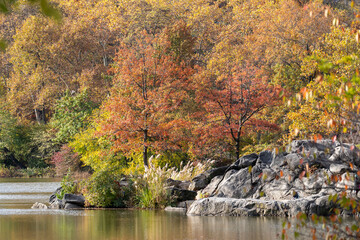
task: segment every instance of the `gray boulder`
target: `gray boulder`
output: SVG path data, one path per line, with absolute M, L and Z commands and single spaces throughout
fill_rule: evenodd
M 82 209 L 85 207 L 72 203 L 66 203 L 64 207 L 65 210 Z
M 257 163 L 255 164 L 261 164 L 270 165 L 272 162 L 274 158 L 274 156 L 272 152 L 267 150 L 265 151 L 260 152 L 259 156 L 257 160 Z
M 288 165 L 290 169 L 291 170 L 293 171 L 297 169 L 302 169 L 304 167 L 305 161 L 303 156 L 297 153 L 292 153 L 285 156 L 285 160 Z
M 166 180 L 166 182 L 167 186 L 172 187 L 174 187 L 186 190 L 188 189 L 191 183 L 189 182 L 191 181 L 186 181 L 174 180 L 170 178 Z
M 188 189 L 193 191 L 197 191 L 205 188 L 210 182 L 213 178 L 220 175 L 224 175 L 227 170 L 228 168 L 229 170 L 229 166 L 224 166 L 222 167 L 211 169 L 193 178 L 190 184 Z
M 333 173 L 338 174 L 343 173 L 350 169 L 349 165 L 345 164 L 336 164 L 334 163 L 330 165 L 329 170 Z
M 329 160 L 332 161 L 352 162 L 358 157 L 359 149 L 349 144 L 343 144 L 338 146 L 334 149 L 334 150 L 333 154 L 330 156 Z
M 180 202 L 190 200 L 195 200 L 197 193 L 196 191 L 193 191 L 181 189 L 173 187 L 169 187 L 165 190 L 167 190 L 168 194 L 170 194 L 173 201 Z
M 230 166 L 234 166 L 238 169 L 246 168 L 250 166 L 254 166 L 255 165 L 257 161 L 259 156 L 255 153 L 251 153 L 253 154 L 246 155 L 241 157 L 234 163 Z
M 359 154 L 357 149 L 348 144 L 342 144 L 328 140 L 316 141 L 303 140 L 292 142 L 288 147 L 286 152 L 275 155 L 275 151 L 264 151 L 259 154 L 249 154 L 240 158 L 226 169 L 224 174 L 215 176 L 209 182 L 206 174 L 202 175 L 203 184 L 208 184 L 201 192 L 203 197 L 210 196 L 207 198 L 195 201 L 188 210 L 188 214 L 203 215 L 226 215 L 267 216 L 293 216 L 300 212 L 308 214 L 314 213 L 323 215 L 328 213 L 333 208 L 327 200 L 328 196 L 339 193 L 347 189 L 348 196 L 358 197 L 360 180 L 355 173 L 359 170 L 358 164 Z M 330 181 L 335 174 L 340 181 L 334 182 Z
M 77 205 L 81 207 L 83 207 L 85 204 L 85 197 L 83 195 L 73 194 L 64 194 L 63 201 L 65 205 L 66 208 L 66 204 L 70 203 L 73 204 Z
M 61 195 L 62 187 L 60 187 L 56 189 L 54 193 L 50 196 L 49 201 L 50 204 L 54 203 L 52 202 L 54 201 L 58 198 L 56 197 Z
M 287 152 L 290 153 L 294 153 L 303 154 L 308 156 L 312 155 L 317 154 L 320 152 L 323 152 L 330 156 L 333 154 L 335 147 L 339 146 L 340 144 L 339 142 L 330 140 L 331 139 L 327 139 L 325 140 L 312 141 L 310 140 L 295 140 L 290 143 L 287 147 Z
M 53 200 L 50 204 L 49 208 L 52 209 L 62 209 L 64 208 L 64 204 L 63 201 L 57 198 Z
M 312 196 L 312 197 L 290 200 L 270 200 L 270 201 L 255 199 L 244 199 L 224 198 L 214 197 L 198 200 L 191 205 L 187 211 L 187 215 L 194 216 L 194 215 L 199 216 L 271 216 L 292 217 L 296 216 L 300 212 L 310 215 L 313 214 L 323 214 L 327 215 L 331 213 L 331 206 L 323 200 L 327 197 L 323 197 L 319 200 L 319 196 Z
M 253 187 L 254 183 L 252 180 L 252 177 L 247 167 L 242 169 L 234 172 L 228 172 L 227 176 L 226 174 L 224 178 L 224 179 L 219 185 L 217 189 L 217 194 L 215 195 L 219 197 L 240 198 L 245 198 L 251 195 L 254 191 Z

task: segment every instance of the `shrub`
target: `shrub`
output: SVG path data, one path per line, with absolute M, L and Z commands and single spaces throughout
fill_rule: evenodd
M 8 167 L 7 168 L 4 164 L 0 164 L 0 177 L 8 178 L 9 177 L 18 177 L 20 176 L 19 173 L 16 168 L 12 166 Z
M 74 194 L 79 193 L 79 184 L 76 182 L 74 180 L 71 176 L 71 171 L 69 170 L 68 172 L 63 178 L 61 182 L 61 189 L 62 187 L 60 194 L 56 196 L 60 199 L 63 199 L 65 193 L 67 193 Z
M 84 184 L 84 188 L 83 193 L 86 199 L 86 203 L 88 206 L 107 207 L 124 207 L 126 201 L 125 197 L 129 196 L 127 189 L 122 189 L 119 183 L 120 178 L 121 180 L 121 175 L 109 170 L 95 172 L 88 181 Z
M 19 169 L 18 171 L 22 178 L 23 177 L 28 177 L 26 178 L 35 177 L 54 177 L 55 175 L 55 169 L 51 167 L 47 167 L 45 168 L 33 168 Z
M 52 162 L 55 166 L 56 174 L 58 176 L 64 176 L 67 172 L 68 171 L 74 172 L 80 170 L 80 158 L 78 154 L 73 152 L 71 148 L 67 145 L 63 145 L 60 150 L 60 151 L 55 153 L 52 158 Z

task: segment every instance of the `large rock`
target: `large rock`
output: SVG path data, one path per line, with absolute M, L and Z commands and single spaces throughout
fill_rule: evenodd
M 353 161 L 358 158 L 358 155 L 359 151 L 356 147 L 349 144 L 343 144 L 341 145 L 340 145 L 335 148 L 333 153 L 329 159 L 331 161 L 354 162 Z
M 83 208 L 85 207 L 72 203 L 66 203 L 64 209 L 67 210 L 84 209 Z
M 55 198 L 50 204 L 49 208 L 52 209 L 62 209 L 64 208 L 64 204 L 63 201 L 57 198 Z
M 302 169 L 304 166 L 304 157 L 301 155 L 297 153 L 290 153 L 292 154 L 288 154 L 285 158 L 285 162 L 286 161 L 290 169 L 291 170 L 293 171 L 297 169 Z
M 74 204 L 80 206 L 80 207 L 85 205 L 85 197 L 83 195 L 73 194 L 64 194 L 63 201 L 65 205 L 66 208 L 66 204 L 69 203 Z
M 184 181 L 176 180 L 169 178 L 168 180 L 167 178 L 166 184 L 167 182 L 167 186 L 172 187 L 174 187 L 186 190 L 188 189 L 190 185 L 190 181 Z
M 250 166 L 254 166 L 256 163 L 258 159 L 258 155 L 255 153 L 254 153 L 247 155 L 243 156 L 240 158 L 234 163 L 230 166 L 234 166 L 238 169 L 246 168 Z
M 193 178 L 188 189 L 193 191 L 197 191 L 205 188 L 210 182 L 214 177 L 225 174 L 225 173 L 229 168 L 229 166 L 224 166 L 222 167 L 211 169 Z
M 287 151 L 276 155 L 274 151 L 264 151 L 259 154 L 250 154 L 242 157 L 228 167 L 223 175 L 218 175 L 208 182 L 207 173 L 202 175 L 202 189 L 200 197 L 211 197 L 195 201 L 190 207 L 189 214 L 204 215 L 236 215 L 293 216 L 300 211 L 309 214 L 315 213 L 323 215 L 328 213 L 331 208 L 326 200 L 329 195 L 339 194 L 346 189 L 348 196 L 357 197 L 360 181 L 356 174 L 359 169 L 359 150 L 351 145 L 329 140 L 314 141 L 303 140 L 294 141 L 288 146 Z
M 257 163 L 255 164 L 261 164 L 270 165 L 272 162 L 274 158 L 274 156 L 272 152 L 267 150 L 265 151 L 260 152 L 259 156 L 257 160 Z
M 209 196 L 217 193 L 217 189 L 219 184 L 223 179 L 223 176 L 215 176 L 211 181 L 202 191 L 201 189 L 201 194 L 204 196 Z
M 287 152 L 289 153 L 293 153 L 304 154 L 304 156 L 317 155 L 319 154 L 317 153 L 323 152 L 330 156 L 334 153 L 336 147 L 340 145 L 340 143 L 336 141 L 333 141 L 328 139 L 326 140 L 319 140 L 315 142 L 316 141 L 306 140 L 296 140 L 291 142 L 287 147 Z
M 224 179 L 223 180 L 219 185 L 217 189 L 217 194 L 215 195 L 219 197 L 240 198 L 245 198 L 250 196 L 253 192 L 254 183 L 252 178 L 252 174 L 250 173 L 249 172 L 248 168 L 244 168 L 242 169 L 233 173 L 231 172 L 227 172 L 230 174 L 225 175 Z
M 343 164 L 331 164 L 329 168 L 332 173 L 338 174 L 343 173 L 350 169 L 349 165 Z
M 310 215 L 313 214 L 323 214 L 327 215 L 331 213 L 330 209 L 332 207 L 329 203 L 325 201 L 326 197 L 312 196 L 313 197 L 289 200 L 270 200 L 270 201 L 255 199 L 244 199 L 224 198 L 214 197 L 198 200 L 191 204 L 191 205 L 187 211 L 187 215 L 210 216 L 270 216 L 293 217 L 297 215 L 300 212 Z
M 51 204 L 58 199 L 57 196 L 60 196 L 62 191 L 62 187 L 60 187 L 56 189 L 54 193 L 50 196 L 49 200 L 49 204 Z
M 193 191 L 181 189 L 173 187 L 168 187 L 167 190 L 168 192 L 171 196 L 173 201 L 180 202 L 190 200 L 195 200 L 197 193 L 196 191 Z

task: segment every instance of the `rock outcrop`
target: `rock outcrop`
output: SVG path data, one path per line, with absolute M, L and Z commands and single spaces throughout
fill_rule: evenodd
M 242 157 L 232 164 L 213 176 L 207 173 L 202 174 L 194 179 L 190 186 L 195 186 L 193 190 L 199 190 L 202 196 L 210 197 L 198 200 L 188 206 L 187 215 L 218 215 L 271 216 L 293 216 L 300 212 L 308 214 L 315 213 L 321 215 L 329 214 L 332 207 L 328 200 L 329 196 L 346 190 L 349 196 L 359 197 L 359 179 L 356 172 L 360 169 L 359 157 L 360 152 L 357 148 L 349 144 L 341 144 L 336 141 L 327 140 L 315 141 L 301 140 L 303 141 L 294 141 L 287 147 L 287 151 L 277 154 L 273 151 L 264 151 L 258 154 L 253 153 Z
M 63 198 L 61 199 L 57 198 L 59 197 L 62 190 L 61 186 L 50 196 L 49 201 L 50 206 L 48 207 L 51 209 L 80 209 L 84 208 L 85 204 L 85 199 L 83 195 L 73 194 L 64 194 Z

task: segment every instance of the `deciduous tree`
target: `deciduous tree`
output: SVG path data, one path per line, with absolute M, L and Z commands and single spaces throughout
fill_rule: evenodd
M 186 86 L 193 71 L 188 65 L 181 62 L 176 61 L 166 48 L 169 44 L 164 39 L 150 35 L 144 32 L 141 37 L 135 42 L 131 44 L 127 44 L 123 43 L 118 51 L 113 70 L 115 74 L 114 81 L 114 86 L 111 91 L 111 95 L 104 105 L 102 109 L 108 113 L 108 118 L 102 129 L 104 133 L 114 138 L 116 150 L 129 154 L 138 151 L 142 148 L 144 165 L 148 166 L 148 153 L 150 147 L 152 151 L 168 149 L 172 147 L 177 147 L 178 142 L 173 140 L 178 139 L 180 133 L 177 129 L 186 126 L 187 122 L 182 119 L 177 118 L 175 113 L 179 107 L 186 98 Z

